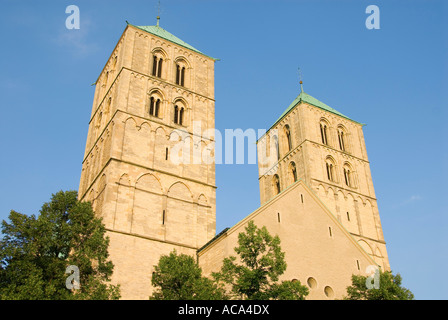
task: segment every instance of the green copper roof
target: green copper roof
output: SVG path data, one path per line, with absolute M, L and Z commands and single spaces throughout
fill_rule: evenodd
M 203 55 L 209 57 L 203 53 L 185 42 L 164 29 L 157 25 L 155 26 L 136 26 L 129 23 L 128 24 L 133 26 L 144 31 L 152 34 L 181 46 Z M 210 58 L 217 60 L 211 57 Z
M 324 103 L 309 95 L 302 91 L 299 95 L 289 106 L 277 120 L 271 128 L 277 124 L 282 118 L 298 104 L 301 102 L 304 102 L 324 110 L 332 113 L 338 115 L 347 119 L 358 123 L 358 122 L 346 116 L 334 109 Z

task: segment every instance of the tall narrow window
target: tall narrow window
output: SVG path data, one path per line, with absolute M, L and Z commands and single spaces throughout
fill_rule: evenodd
M 332 159 L 331 158 L 327 158 L 325 165 L 327 169 L 327 176 L 328 180 L 335 182 L 336 182 L 335 169 L 335 165 Z
M 180 67 L 177 63 L 176 66 L 176 84 L 178 84 L 179 86 L 180 82 Z
M 350 221 L 350 216 L 348 211 L 347 214 L 347 220 Z
M 348 164 L 345 164 L 343 169 L 345 184 L 349 187 L 354 187 L 353 179 L 352 174 L 351 166 L 347 163 Z
M 285 129 L 284 127 L 285 133 L 286 143 L 288 147 L 288 151 L 291 151 L 292 147 L 291 134 L 290 130 L 289 125 L 285 125 Z
M 176 124 L 183 125 L 184 119 L 184 109 L 183 107 L 179 107 L 176 105 L 175 104 L 174 111 L 174 123 Z
M 345 184 L 348 186 L 350 186 L 349 174 L 349 170 L 345 168 L 344 167 L 344 172 Z
M 168 160 L 168 152 L 169 154 L 168 150 L 169 150 L 167 146 L 166 149 L 165 161 L 166 160 Z
M 157 75 L 157 67 L 158 61 L 157 63 L 158 59 L 157 56 L 154 55 L 153 58 L 153 64 L 152 75 L 155 76 Z
M 157 99 L 155 106 L 155 114 L 153 114 L 157 117 L 159 117 L 160 103 L 161 102 L 160 99 Z
M 185 80 L 186 68 L 185 64 L 187 64 L 183 61 L 178 61 L 180 62 L 176 62 L 176 84 L 181 86 L 185 86 Z
M 321 139 L 323 144 L 328 145 L 327 132 L 328 129 L 326 124 L 325 123 L 321 123 L 320 126 L 321 135 Z
M 177 124 L 178 124 L 179 120 L 178 115 L 179 117 L 178 111 L 179 113 L 179 109 L 177 105 L 175 105 L 174 110 L 174 123 Z
M 150 115 L 154 115 L 155 100 L 154 97 L 151 97 L 150 100 L 150 104 L 149 113 Z
M 275 176 L 274 174 L 273 181 L 274 195 L 276 195 L 280 193 L 280 183 L 279 176 L 276 174 Z
M 160 99 L 156 99 L 155 97 L 151 97 L 150 99 L 149 114 L 152 116 L 159 117 L 160 111 L 160 107 L 161 101 Z
M 334 179 L 334 166 L 331 162 L 327 162 L 326 164 L 327 176 L 328 180 L 332 181 L 336 181 Z
M 292 180 L 292 182 L 296 182 L 297 180 L 297 171 L 296 166 L 294 162 L 291 162 L 289 166 L 290 176 L 290 180 Z
M 182 125 L 183 125 L 184 113 L 184 108 L 181 108 L 179 112 L 179 124 Z
M 162 217 L 162 225 L 165 225 L 165 210 L 163 210 Z
M 330 226 L 329 228 L 329 234 L 331 238 L 332 236 L 332 230 Z
M 162 68 L 163 60 L 161 57 L 158 62 L 158 66 L 157 75 L 160 79 L 162 75 Z
M 181 72 L 181 80 L 180 85 L 183 86 L 184 86 L 185 74 L 185 67 L 182 67 Z
M 344 139 L 345 139 L 344 135 L 344 131 L 340 130 L 338 130 L 338 137 L 340 150 L 345 151 L 345 143 Z
M 280 213 L 278 212 L 277 214 L 279 224 L 281 222 L 280 219 Z
M 162 76 L 162 72 L 163 58 L 156 56 L 158 55 L 153 55 L 153 62 L 152 75 L 161 78 Z

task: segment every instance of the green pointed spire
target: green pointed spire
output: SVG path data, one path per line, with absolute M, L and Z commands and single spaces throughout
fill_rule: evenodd
M 348 117 L 334 109 L 324 103 L 313 97 L 303 91 L 302 81 L 300 81 L 301 83 L 301 92 L 298 96 L 289 106 L 271 127 L 272 128 L 273 127 L 280 121 L 297 105 L 301 102 L 304 102 L 324 110 L 345 118 L 351 121 L 358 123 L 360 123 Z

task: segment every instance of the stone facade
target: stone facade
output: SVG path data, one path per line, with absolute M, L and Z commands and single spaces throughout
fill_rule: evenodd
M 316 193 L 338 220 L 384 270 L 390 270 L 388 258 L 377 205 L 362 128 L 362 124 L 305 102 L 301 101 L 276 123 L 258 143 L 275 152 L 277 148 L 272 148 L 271 144 L 278 140 L 279 161 L 273 161 L 270 165 L 260 168 L 260 198 L 262 204 L 274 197 L 278 192 L 275 181 L 279 181 L 280 191 L 286 188 L 296 180 L 301 179 Z
M 272 145 L 271 139 L 275 139 L 279 152 L 269 166 L 260 166 L 260 185 L 261 207 L 215 239 L 216 207 L 215 163 L 204 162 L 203 154 L 214 155 L 214 59 L 175 41 L 128 24 L 97 80 L 79 188 L 79 200 L 92 202 L 95 212 L 103 218 L 110 241 L 109 254 L 115 266 L 112 281 L 121 285 L 122 299 L 147 299 L 152 292 L 151 275 L 160 257 L 174 250 L 195 256 L 206 275 L 219 269 L 223 258 L 232 254 L 239 234 L 250 219 L 280 237 L 289 267 L 281 279 L 297 279 L 311 287 L 309 299 L 334 299 L 343 295 L 353 273 L 363 273 L 368 265 L 377 264 L 388 271 L 389 265 L 362 130 L 361 124 L 306 103 L 299 103 L 278 121 L 258 143 Z M 326 126 L 326 136 L 323 142 L 321 124 Z M 342 131 L 344 147 L 340 146 Z M 198 132 L 195 127 L 198 122 L 201 126 Z M 181 141 L 183 149 L 177 148 Z M 276 137 L 271 134 L 278 130 Z M 330 174 L 328 164 L 332 165 Z
M 111 240 L 109 250 L 111 259 L 115 265 L 113 281 L 122 284 L 122 296 L 126 299 L 147 299 L 151 293 L 150 276 L 161 255 L 166 254 L 175 249 L 179 252 L 195 254 L 195 251 L 215 235 L 215 219 L 216 193 L 214 164 L 195 164 L 195 159 L 184 159 L 195 154 L 194 150 L 205 151 L 213 141 L 213 136 L 208 137 L 194 135 L 194 121 L 201 122 L 201 130 L 214 129 L 214 63 L 213 59 L 151 34 L 131 25 L 128 25 L 97 81 L 79 189 L 79 198 L 83 201 L 91 201 L 96 213 L 102 217 Z M 162 58 L 163 63 L 160 74 L 153 75 L 154 56 Z M 177 84 L 176 70 L 178 63 L 185 67 L 183 84 Z M 174 113 L 183 108 L 182 121 Z M 158 100 L 157 113 L 151 103 Z M 185 149 L 174 148 L 182 141 Z M 179 160 L 179 164 L 173 165 L 173 157 Z
M 238 234 L 245 231 L 248 222 L 252 220 L 259 227 L 266 226 L 270 234 L 279 236 L 287 265 L 286 271 L 279 280 L 297 280 L 310 287 L 310 292 L 306 299 L 329 299 L 340 298 L 346 295 L 346 287 L 351 284 L 351 274 L 365 274 L 366 267 L 376 264 L 373 260 L 339 222 L 312 190 L 311 191 L 301 179 L 290 186 L 203 248 L 198 252 L 199 264 L 206 275 L 219 270 L 225 257 L 236 256 L 234 248 L 238 246 Z

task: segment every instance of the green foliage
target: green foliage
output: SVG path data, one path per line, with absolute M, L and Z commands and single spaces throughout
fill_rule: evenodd
M 38 216 L 33 215 L 29 216 L 11 210 L 9 217 L 10 223 L 2 221 L 2 229 L 3 237 L 0 241 L 0 299 L 17 300 L 31 299 L 36 300 L 90 299 L 99 300 L 120 298 L 119 287 L 107 284 L 113 271 L 113 264 L 107 260 L 109 239 L 105 237 L 105 228 L 100 218 L 96 217 L 90 203 L 77 201 L 77 191 L 60 191 L 52 196 L 51 201 L 43 205 Z M 66 288 L 66 280 L 69 275 L 65 273 L 66 268 L 71 265 L 79 267 L 80 289 L 70 290 Z
M 278 283 L 279 278 L 285 271 L 287 266 L 284 258 L 285 254 L 281 250 L 279 236 L 272 237 L 265 227 L 258 228 L 251 220 L 246 228 L 246 232 L 238 234 L 238 244 L 240 245 L 233 250 L 238 254 L 240 263 L 237 263 L 237 258 L 233 256 L 224 259 L 221 271 L 213 274 L 213 276 L 218 282 L 226 284 L 230 288 L 232 297 L 237 299 L 258 300 L 276 299 L 281 300 L 303 300 L 309 292 L 307 287 L 302 285 L 299 281 L 283 281 Z
M 380 271 L 380 280 L 378 289 L 372 288 L 373 289 L 368 289 L 366 284 L 367 276 L 357 275 L 352 275 L 352 285 L 347 288 L 347 296 L 343 298 L 346 300 L 413 300 L 414 296 L 411 291 L 401 286 L 402 279 L 399 274 L 393 275 L 391 271 L 384 272 Z
M 150 299 L 153 300 L 222 300 L 227 298 L 223 289 L 214 284 L 212 280 L 202 276 L 202 270 L 197 264 L 191 256 L 183 254 L 177 255 L 175 250 L 168 255 L 161 256 L 158 264 L 155 268 L 151 281 L 155 290 Z

